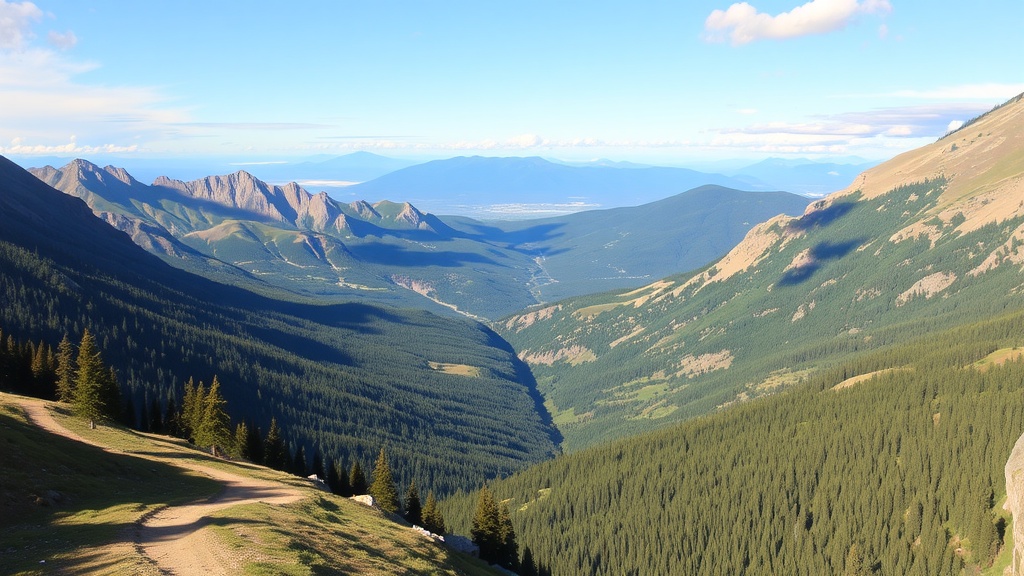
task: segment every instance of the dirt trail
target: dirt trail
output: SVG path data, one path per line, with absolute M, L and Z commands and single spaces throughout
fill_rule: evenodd
M 210 523 L 210 515 L 214 512 L 237 505 L 257 503 L 284 504 L 302 499 L 301 491 L 281 484 L 242 476 L 200 464 L 156 456 L 138 456 L 166 463 L 205 475 L 224 484 L 224 488 L 211 498 L 183 505 L 166 507 L 146 516 L 137 526 L 134 535 L 134 542 L 145 555 L 152 560 L 163 574 L 182 574 L 226 575 L 239 572 L 241 568 L 235 558 L 235 553 L 225 550 L 216 537 L 206 528 Z M 100 444 L 85 439 L 61 426 L 54 418 L 43 402 L 24 399 L 19 401 L 33 423 L 50 432 L 103 448 Z

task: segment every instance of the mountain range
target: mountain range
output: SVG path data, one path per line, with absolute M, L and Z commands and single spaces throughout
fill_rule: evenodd
M 669 273 L 699 267 L 727 252 L 755 223 L 779 213 L 798 214 L 807 203 L 806 198 L 784 193 L 750 193 L 710 185 L 643 206 L 582 213 L 537 221 L 481 223 L 467 218 L 434 216 L 406 203 L 356 201 L 342 204 L 322 192 L 314 195 L 295 184 L 272 186 L 243 171 L 186 182 L 161 177 L 148 187 L 119 167 L 102 168 L 80 159 L 59 169 L 49 166 L 31 171 L 49 185 L 85 200 L 105 221 L 130 235 L 136 243 L 175 265 L 216 279 L 265 291 L 283 290 L 306 297 L 345 299 L 427 308 L 442 313 L 456 311 L 480 318 L 496 318 L 539 302 L 601 290 L 633 286 Z

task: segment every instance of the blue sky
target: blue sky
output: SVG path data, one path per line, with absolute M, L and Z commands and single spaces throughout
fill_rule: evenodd
M 950 127 L 1024 91 L 1017 39 L 1024 24 L 1024 1 L 1010 0 L 940 3 L 917 0 L 791 0 L 632 2 L 492 1 L 233 2 L 72 0 L 0 1 L 0 154 L 19 156 L 223 157 L 244 161 L 268 161 L 365 150 L 389 156 L 532 155 L 581 160 L 598 157 L 670 164 L 737 158 L 859 156 L 876 161 L 934 140 Z

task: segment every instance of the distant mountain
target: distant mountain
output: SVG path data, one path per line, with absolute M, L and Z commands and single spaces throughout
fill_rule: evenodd
M 807 198 L 782 192 L 745 192 L 708 184 L 662 200 L 639 206 L 581 212 L 555 218 L 521 221 L 500 221 L 483 224 L 467 219 L 444 218 L 454 228 L 481 235 L 494 243 L 506 242 L 536 255 L 538 267 L 534 291 L 542 301 L 643 285 L 648 281 L 704 265 L 735 246 L 755 224 L 781 214 L 800 215 L 809 203 Z
M 746 183 L 750 189 L 765 190 L 785 190 L 793 193 L 814 196 L 821 196 L 847 187 L 857 175 L 877 164 L 870 162 L 845 163 L 827 162 L 819 162 L 803 159 L 792 159 L 770 158 L 755 164 L 727 172 L 731 176 Z
M 744 187 L 743 181 L 718 174 L 709 174 L 681 168 L 652 167 L 631 169 L 603 166 L 579 167 L 553 163 L 538 157 L 483 157 L 475 156 L 432 161 L 396 171 L 371 181 L 350 187 L 346 191 L 362 198 L 403 198 L 435 213 L 467 213 L 465 206 L 518 205 L 557 205 L 565 207 L 566 211 L 577 211 L 588 208 L 608 208 L 639 205 L 662 199 L 702 185 L 711 184 L 740 189 Z M 477 212 L 474 217 L 487 215 Z
M 325 188 L 333 190 L 342 189 L 344 184 L 362 182 L 374 179 L 394 171 L 414 165 L 414 161 L 387 157 L 363 151 L 317 161 L 277 163 L 247 166 L 246 168 L 265 181 L 280 182 L 303 182 L 317 189 Z
M 799 214 L 807 200 L 783 193 L 748 193 L 711 186 L 645 206 L 577 214 L 563 219 L 485 224 L 465 218 L 438 218 L 407 203 L 357 201 L 343 204 L 323 193 L 311 194 L 295 183 L 273 187 L 245 172 L 184 182 L 161 177 L 151 186 L 141 184 L 119 167 L 100 168 L 82 159 L 60 168 L 32 169 L 40 179 L 67 193 L 85 199 L 99 216 L 132 236 L 136 243 L 174 264 L 209 277 L 261 290 L 282 289 L 300 295 L 401 305 L 494 318 L 550 299 L 615 288 L 638 286 L 652 278 L 701 266 L 730 250 L 754 224 L 780 213 Z
M 855 353 L 879 349 L 926 334 L 1024 308 L 1019 294 L 1024 281 L 1024 162 L 1024 102 L 1019 97 L 957 132 L 864 172 L 848 188 L 810 205 L 801 217 L 778 216 L 754 227 L 742 242 L 720 260 L 698 272 L 662 279 L 632 291 L 582 297 L 524 311 L 498 323 L 500 330 L 532 368 L 570 450 L 704 414 L 730 404 L 782 389 Z
M 181 406 L 183 384 L 190 376 L 208 383 L 217 375 L 234 423 L 246 421 L 266 432 L 272 417 L 280 424 L 293 452 L 301 446 L 309 459 L 319 453 L 330 460 L 369 463 L 384 445 L 402 482 L 412 479 L 443 492 L 474 485 L 480 479 L 504 474 L 557 453 L 558 437 L 539 401 L 531 375 L 505 342 L 479 323 L 416 311 L 353 303 L 331 304 L 269 298 L 180 271 L 141 249 L 126 235 L 96 218 L 84 201 L 59 192 L 7 160 L 0 160 L 0 330 L 19 340 L 55 344 L 67 333 L 75 341 L 87 327 L 96 337 L 106 361 L 116 368 L 131 399 L 130 416 L 139 419 L 153 404 Z M 164 182 L 164 186 L 142 187 L 124 171 L 77 162 L 46 174 L 66 184 L 84 186 L 78 191 L 113 221 L 149 211 L 153 217 L 127 229 L 191 254 L 187 241 L 198 245 L 206 241 L 193 235 L 193 226 L 206 221 L 205 235 L 236 235 L 235 243 L 219 244 L 225 250 L 255 242 L 245 231 L 255 233 L 272 223 L 316 214 L 315 197 L 300 195 L 297 187 L 267 188 L 241 174 L 193 183 Z M 380 221 L 389 224 L 409 213 L 393 205 L 375 209 Z M 285 258 L 306 248 L 287 253 L 297 235 L 277 238 Z M 224 210 L 247 214 L 247 221 L 224 222 Z M 109 197 L 94 195 L 84 185 L 97 187 Z M 394 224 L 405 230 L 419 226 L 404 222 Z

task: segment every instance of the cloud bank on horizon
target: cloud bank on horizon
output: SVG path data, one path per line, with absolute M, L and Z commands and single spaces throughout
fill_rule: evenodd
M 186 0 L 172 7 L 149 3 L 91 6 L 72 0 L 0 1 L 0 154 L 19 156 L 73 155 L 228 156 L 246 161 L 368 150 L 400 155 L 543 154 L 576 160 L 604 156 L 643 161 L 762 157 L 766 155 L 859 155 L 877 160 L 927 142 L 1023 90 L 1012 53 L 996 47 L 1015 31 L 1014 13 L 1024 18 L 1024 2 L 994 0 L 1005 17 L 993 20 L 979 8 L 957 5 L 941 12 L 897 0 L 813 0 L 800 4 L 775 1 L 770 11 L 743 1 L 697 0 L 668 7 L 656 2 L 626 9 L 600 6 L 586 12 L 537 0 L 502 6 L 456 0 L 442 8 L 401 0 L 389 10 L 372 4 L 341 10 L 334 2 L 313 2 L 301 13 L 239 13 L 229 7 Z M 975 23 L 985 31 L 966 43 L 947 43 L 941 35 Z M 154 20 L 177 34 L 153 34 Z M 523 29 L 530 29 L 532 42 L 522 43 Z

